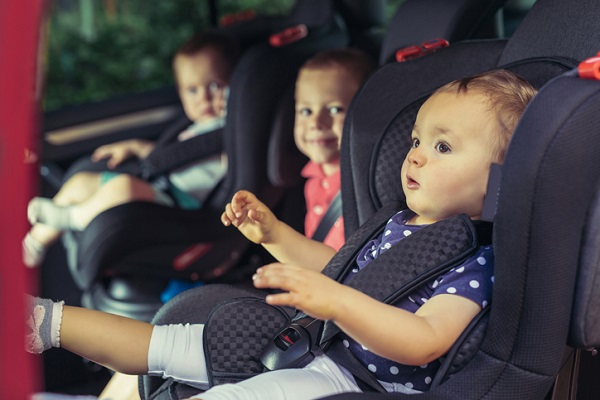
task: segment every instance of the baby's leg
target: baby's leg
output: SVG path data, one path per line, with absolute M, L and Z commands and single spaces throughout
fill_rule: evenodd
M 256 400 L 271 399 L 294 400 L 305 400 L 316 399 L 335 394 L 351 392 L 361 392 L 351 374 L 340 368 L 328 356 L 319 356 L 303 369 L 286 369 L 268 372 L 262 374 L 236 384 L 229 384 L 216 386 L 205 392 L 192 397 L 207 400 Z
M 35 223 L 23 241 L 23 261 L 26 266 L 31 267 L 37 267 L 43 262 L 47 249 L 55 242 L 59 239 L 62 232 L 60 229 L 39 223 Z M 74 175 L 64 184 L 52 200 L 56 204 L 62 206 L 66 206 L 80 203 L 93 195 L 100 185 L 100 174 L 89 172 L 83 172 Z
M 93 218 L 102 212 L 119 205 L 138 200 L 145 201 L 154 201 L 154 191 L 151 185 L 144 181 L 129 175 L 121 174 L 99 187 L 97 191 L 83 202 L 69 206 L 61 207 L 48 199 L 34 198 L 30 203 L 28 211 L 30 220 L 48 225 L 61 230 L 83 230 Z
M 27 319 L 28 330 L 26 350 L 37 354 L 51 347 L 61 347 L 74 353 L 117 371 L 129 374 L 146 374 L 148 369 L 147 356 L 153 328 L 151 324 L 103 312 L 77 307 L 64 306 L 46 299 L 35 299 L 28 295 L 28 303 L 30 315 Z

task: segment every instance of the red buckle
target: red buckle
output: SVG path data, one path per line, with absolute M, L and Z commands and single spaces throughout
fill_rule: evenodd
M 449 42 L 445 39 L 439 38 L 438 38 L 424 42 L 420 45 L 413 45 L 405 47 L 401 49 L 396 52 L 396 60 L 399 62 L 408 61 L 406 60 L 417 58 L 437 50 L 441 48 L 449 46 Z
M 269 43 L 274 47 L 281 47 L 286 45 L 300 40 L 308 35 L 308 29 L 306 25 L 301 24 L 291 27 L 287 28 L 280 32 L 271 35 L 269 39 Z
M 221 27 L 229 26 L 242 21 L 250 20 L 256 17 L 256 13 L 251 9 L 247 9 L 249 10 L 244 10 L 234 14 L 227 14 L 220 18 L 219 23 Z
M 199 259 L 212 249 L 214 245 L 211 243 L 198 243 L 186 249 L 180 254 L 177 256 L 173 262 L 173 269 L 179 271 L 185 270 L 193 263 Z
M 578 73 L 580 78 L 587 79 L 591 79 L 600 80 L 600 51 L 597 56 L 589 58 L 580 63 L 578 67 Z

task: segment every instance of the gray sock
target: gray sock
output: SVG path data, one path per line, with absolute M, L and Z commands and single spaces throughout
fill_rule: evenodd
M 34 238 L 31 233 L 27 233 L 22 243 L 22 250 L 23 262 L 26 266 L 30 268 L 34 268 L 40 266 L 44 260 L 47 250 L 45 246 Z
M 52 300 L 35 297 L 26 294 L 26 310 L 28 314 L 26 317 L 26 330 L 25 347 L 27 352 L 39 354 L 52 347 L 60 347 L 60 325 L 62 321 L 62 311 L 64 302 L 53 302 Z
M 28 217 L 29 221 L 32 225 L 36 223 L 41 223 L 60 230 L 82 230 L 82 228 L 73 217 L 72 210 L 73 206 L 61 206 L 54 203 L 52 199 L 40 197 L 35 197 L 29 202 L 28 209 Z

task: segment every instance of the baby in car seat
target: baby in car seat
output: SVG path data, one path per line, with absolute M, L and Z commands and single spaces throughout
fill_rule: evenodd
M 138 177 L 113 171 L 100 172 L 80 172 L 71 177 L 52 199 L 37 197 L 31 200 L 28 209 L 28 218 L 33 226 L 23 241 L 23 260 L 26 266 L 35 267 L 42 263 L 47 249 L 58 239 L 64 230 L 83 230 L 93 218 L 102 212 L 121 204 L 136 201 L 146 201 L 189 209 L 200 208 L 203 201 L 227 171 L 226 156 L 217 154 L 187 165 L 170 173 L 168 178 L 151 183 Z M 193 36 L 178 49 L 173 59 L 173 71 L 178 92 L 185 114 L 193 123 L 179 134 L 177 140 L 184 141 L 196 136 L 213 131 L 224 125 L 228 87 L 232 72 L 239 57 L 239 45 L 228 36 L 214 32 L 205 32 Z M 92 155 L 94 161 L 107 160 L 108 169 L 116 168 L 128 159 L 135 158 L 141 160 L 147 157 L 155 147 L 155 142 L 141 139 L 130 139 L 98 147 Z
M 491 164 L 502 162 L 511 136 L 524 109 L 536 92 L 525 80 L 507 71 L 497 70 L 449 83 L 436 91 L 420 108 L 412 133 L 412 146 L 405 158 L 400 177 L 408 208 L 392 215 L 382 233 L 366 244 L 358 254 L 354 271 L 341 283 L 320 273 L 324 265 L 310 265 L 303 260 L 310 253 L 329 254 L 331 248 L 318 242 L 306 241 L 300 253 L 286 248 L 286 263 L 276 263 L 259 268 L 253 278 L 254 287 L 281 289 L 265 298 L 268 304 L 294 307 L 313 317 L 333 322 L 342 331 L 338 338 L 389 392 L 415 393 L 428 390 L 442 356 L 448 351 L 469 323 L 490 302 L 493 280 L 493 249 L 491 245 L 482 245 L 460 265 L 425 282 L 404 299 L 392 305 L 384 304 L 344 284 L 391 247 L 425 226 L 462 214 L 476 220 L 480 218 Z M 205 391 L 192 398 L 205 399 L 247 399 L 268 398 L 313 399 L 344 392 L 360 392 L 361 388 L 351 373 L 325 354 L 317 355 L 307 366 L 265 372 L 238 383 L 208 387 L 208 374 L 203 345 L 203 324 L 156 326 L 95 311 L 72 307 L 42 299 L 33 299 L 30 322 L 35 326 L 28 338 L 29 350 L 39 352 L 51 347 L 62 347 L 114 369 L 127 373 L 160 375 L 193 385 Z M 261 223 L 264 211 L 261 202 L 233 202 L 226 207 L 224 218 L 246 234 Z

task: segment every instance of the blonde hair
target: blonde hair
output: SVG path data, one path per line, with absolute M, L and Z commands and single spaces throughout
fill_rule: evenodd
M 488 97 L 490 109 L 495 112 L 499 130 L 492 144 L 492 155 L 494 160 L 498 162 L 503 161 L 512 135 L 525 109 L 537 91 L 531 84 L 516 74 L 506 70 L 499 69 L 486 72 L 481 74 L 451 82 L 438 89 L 435 93 L 448 92 L 455 92 L 460 95 L 473 91 L 481 93 Z

